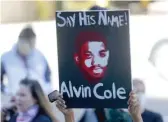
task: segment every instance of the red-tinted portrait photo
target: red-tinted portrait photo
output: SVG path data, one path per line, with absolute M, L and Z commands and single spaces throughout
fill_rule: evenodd
M 100 81 L 104 76 L 108 65 L 109 55 L 110 52 L 109 51 L 107 48 L 107 42 L 105 38 L 101 33 L 97 32 L 91 32 L 87 31 L 89 32 L 81 32 L 77 35 L 76 42 L 76 49 L 74 55 L 74 60 L 75 62 L 78 66 L 86 79 L 90 83 L 96 83 Z
M 129 10 L 115 11 L 108 11 L 104 10 L 102 11 L 80 11 L 70 12 L 72 11 L 64 12 L 56 12 L 57 51 L 58 59 L 59 86 L 59 90 L 60 90 L 67 104 L 68 108 L 124 108 L 128 107 L 127 100 L 132 87 L 131 82 L 131 72 L 130 53 L 129 30 Z M 127 18 L 126 23 L 125 25 L 125 21 L 120 21 L 120 19 L 124 19 Z

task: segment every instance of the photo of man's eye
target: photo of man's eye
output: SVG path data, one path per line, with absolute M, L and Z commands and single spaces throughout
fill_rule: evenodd
M 103 35 L 100 34 L 102 33 L 94 32 L 82 32 L 77 36 L 76 43 L 76 51 L 74 54 L 74 58 L 76 63 L 79 67 L 83 73 L 85 78 L 90 82 L 94 82 L 99 80 L 103 78 L 106 70 L 107 68 L 109 57 L 109 51 L 107 48 L 107 44 L 106 40 Z
M 88 59 L 92 57 L 92 53 L 91 52 L 87 52 L 83 55 L 87 56 L 85 57 L 88 58 Z

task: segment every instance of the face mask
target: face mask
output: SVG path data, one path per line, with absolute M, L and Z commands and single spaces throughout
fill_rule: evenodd
M 146 98 L 144 93 L 138 93 L 137 95 L 137 99 L 138 98 L 141 109 L 145 109 Z

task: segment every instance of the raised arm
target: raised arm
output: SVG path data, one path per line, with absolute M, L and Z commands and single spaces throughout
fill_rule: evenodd
M 55 91 L 53 92 L 48 95 L 50 102 L 55 102 L 57 108 L 63 113 L 65 120 L 65 122 L 75 122 L 74 115 L 74 113 L 72 109 L 67 109 L 67 107 L 65 101 L 63 100 L 63 96 L 57 91 Z
M 64 101 L 62 96 L 60 95 L 56 101 L 57 102 L 55 102 L 58 109 L 63 113 L 65 118 L 65 122 L 75 122 L 74 117 L 74 113 L 72 109 L 67 109 L 67 106 L 65 105 L 65 101 Z
M 139 103 L 135 93 L 134 92 L 133 90 L 130 94 L 130 97 L 128 101 L 129 106 L 128 109 L 130 113 L 133 120 L 133 122 L 143 122 L 143 120 L 141 116 L 141 112 Z

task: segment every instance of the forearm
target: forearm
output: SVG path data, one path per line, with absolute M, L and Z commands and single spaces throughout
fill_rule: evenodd
M 72 114 L 64 115 L 65 119 L 65 122 L 75 122 L 74 115 L 73 113 L 70 113 Z
M 133 118 L 133 122 L 143 122 L 143 120 L 141 116 L 138 116 Z

